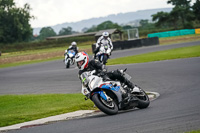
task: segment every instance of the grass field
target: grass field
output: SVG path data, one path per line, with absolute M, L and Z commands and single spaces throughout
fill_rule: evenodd
M 6 126 L 14 124 L 28 121 L 55 115 L 65 113 L 72 112 L 78 110 L 85 110 L 92 109 L 94 110 L 93 106 L 94 104 L 89 100 L 85 101 L 83 95 L 81 94 L 45 94 L 41 95 L 1 95 L 0 98 L 0 127 Z
M 195 34 L 191 35 L 179 36 L 169 37 L 163 38 L 159 38 L 160 45 L 167 45 L 177 43 L 187 42 L 196 41 L 200 41 L 200 34 Z
M 173 49 L 161 51 L 149 53 L 139 55 L 124 57 L 113 59 L 108 60 L 107 66 L 108 65 L 124 64 L 137 63 L 150 62 L 155 61 L 166 60 L 175 59 L 184 58 L 199 57 L 200 55 L 200 45 L 196 45 L 198 46 L 194 46 L 179 48 Z
M 186 132 L 187 133 L 200 133 L 200 130 L 196 130 L 198 131 L 194 131 Z
M 39 50 L 25 51 L 18 52 L 6 53 L 2 54 L 2 56 L 0 56 L 0 68 L 10 67 L 23 65 L 27 64 L 38 63 L 42 62 L 55 60 L 60 59 L 64 59 L 64 51 L 68 48 L 62 47 L 58 47 L 60 48 L 52 48 Z M 83 50 L 90 54 L 92 53 L 90 46 L 91 45 L 85 45 L 78 48 L 81 50 Z

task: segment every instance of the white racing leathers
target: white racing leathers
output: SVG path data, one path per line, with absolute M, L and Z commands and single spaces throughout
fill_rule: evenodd
M 101 63 L 106 64 L 108 59 L 111 54 L 111 52 L 113 48 L 112 42 L 111 42 L 110 38 L 106 39 L 103 38 L 103 36 L 99 38 L 96 44 L 96 47 L 99 48 L 99 52 L 97 54 L 98 58 Z
M 108 44 L 111 50 L 113 50 L 113 45 L 111 39 L 109 37 L 106 39 L 102 36 L 97 40 L 96 47 L 97 49 L 100 45 L 101 44 Z

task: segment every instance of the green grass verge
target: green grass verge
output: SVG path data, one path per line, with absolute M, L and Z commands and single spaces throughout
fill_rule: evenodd
M 0 127 L 11 125 L 28 121 L 46 117 L 60 114 L 65 113 L 81 110 L 96 109 L 92 107 L 94 104 L 89 100 L 85 101 L 83 95 L 81 94 L 41 94 L 39 95 L 1 95 L 0 98 Z
M 1 55 L 0 58 L 4 58 L 16 56 L 30 55 L 34 54 L 47 53 L 61 51 L 63 51 L 64 54 L 64 51 L 69 47 L 57 47 L 55 48 L 50 48 L 42 49 L 30 50 L 15 52 L 6 53 L 2 53 L 2 57 Z M 82 45 L 77 47 L 79 47 L 79 49 L 86 49 L 91 48 L 91 45 Z M 62 54 L 61 56 L 63 56 Z
M 61 62 L 62 62 L 64 58 L 62 55 L 61 57 L 57 57 L 46 59 L 36 60 L 32 60 L 20 62 L 5 64 L 1 64 L 0 67 L 1 68 L 13 67 L 25 65 L 39 63 L 50 61 L 61 60 Z M 64 62 L 63 65 L 64 67 Z
M 200 34 L 194 34 L 190 35 L 186 35 L 180 36 L 167 37 L 163 38 L 159 38 L 160 45 L 167 45 L 179 43 L 187 42 L 200 41 Z
M 58 59 L 63 60 L 63 57 L 55 57 L 53 58 L 47 59 L 37 60 L 33 60 L 20 62 L 5 64 L 1 64 L 0 67 L 1 68 L 13 67 L 25 65 L 37 63 L 40 63 L 49 61 L 60 60 Z
M 200 45 L 196 45 L 198 46 L 194 46 L 179 48 L 173 49 L 161 51 L 155 52 L 144 54 L 132 56 L 124 57 L 113 59 L 108 60 L 108 61 L 107 65 L 124 64 L 137 63 L 150 62 L 154 61 L 167 60 L 183 58 L 199 57 L 200 55 Z
M 200 130 L 196 130 L 198 131 L 194 131 L 184 132 L 187 133 L 200 133 Z

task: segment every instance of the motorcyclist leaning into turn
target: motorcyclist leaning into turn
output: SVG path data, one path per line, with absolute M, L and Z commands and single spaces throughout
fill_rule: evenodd
M 112 52 L 113 48 L 113 45 L 111 39 L 109 37 L 109 33 L 107 32 L 103 32 L 101 37 L 98 38 L 96 45 L 96 49 L 94 51 L 94 59 L 96 59 L 96 55 L 99 51 L 101 44 L 106 44 L 104 43 L 108 44 Z
M 95 75 L 101 75 L 101 77 L 105 76 L 106 74 L 108 78 L 112 80 L 117 80 L 126 85 L 127 85 L 127 90 L 125 90 L 130 92 L 130 93 L 134 92 L 134 89 L 135 85 L 130 81 L 124 77 L 121 71 L 117 70 L 111 71 L 112 72 L 107 72 L 106 67 L 105 69 L 105 65 L 101 64 L 98 60 L 94 60 L 94 59 L 89 61 L 89 57 L 86 52 L 79 52 L 75 57 L 75 62 L 76 62 L 79 69 L 79 73 L 78 74 L 79 78 L 82 73 L 87 71 L 91 71 L 96 70 Z M 128 95 L 123 96 L 125 97 Z

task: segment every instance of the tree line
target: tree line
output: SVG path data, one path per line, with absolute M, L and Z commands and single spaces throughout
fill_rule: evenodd
M 195 25 L 199 24 L 200 20 L 200 0 L 196 0 L 196 1 L 192 6 L 191 4 L 191 0 L 168 0 L 167 2 L 168 4 L 172 4 L 174 7 L 171 12 L 167 13 L 168 12 L 159 12 L 156 14 L 152 15 L 152 20 L 157 22 L 155 24 L 155 26 L 160 28 L 167 27 L 173 27 L 173 29 L 186 28 L 194 28 L 195 26 Z
M 16 7 L 16 3 L 12 0 L 0 0 L 0 43 L 5 43 L 3 44 L 9 43 L 29 41 L 39 40 L 43 40 L 47 37 L 55 36 L 60 35 L 70 35 L 79 32 L 73 31 L 72 27 L 65 27 L 60 30 L 58 34 L 50 27 L 43 27 L 40 31 L 39 36 L 35 37 L 32 35 L 33 31 L 29 22 L 30 20 L 36 18 L 29 13 L 31 9 L 29 4 L 25 4 L 23 8 Z M 152 15 L 152 20 L 140 20 L 139 22 L 140 26 L 138 27 L 140 32 L 145 31 L 144 33 L 146 34 L 149 32 L 155 31 L 157 29 L 173 29 L 190 28 L 194 28 L 199 26 L 200 18 L 200 1 L 196 0 L 192 6 L 191 0 L 168 0 L 167 3 L 173 5 L 174 7 L 171 12 L 159 12 Z M 122 30 L 126 30 L 128 29 L 135 28 L 135 26 L 127 25 L 120 25 L 111 21 L 106 21 L 98 25 L 94 25 L 89 28 L 85 28 L 81 31 L 86 32 L 91 32 L 115 28 Z
M 9 43 L 27 41 L 31 38 L 32 34 L 32 29 L 30 24 L 29 23 L 30 19 L 34 19 L 34 15 L 33 17 L 30 13 L 31 7 L 27 4 L 25 4 L 23 8 L 16 7 L 16 5 L 14 1 L 12 0 L 0 0 L 0 43 Z

